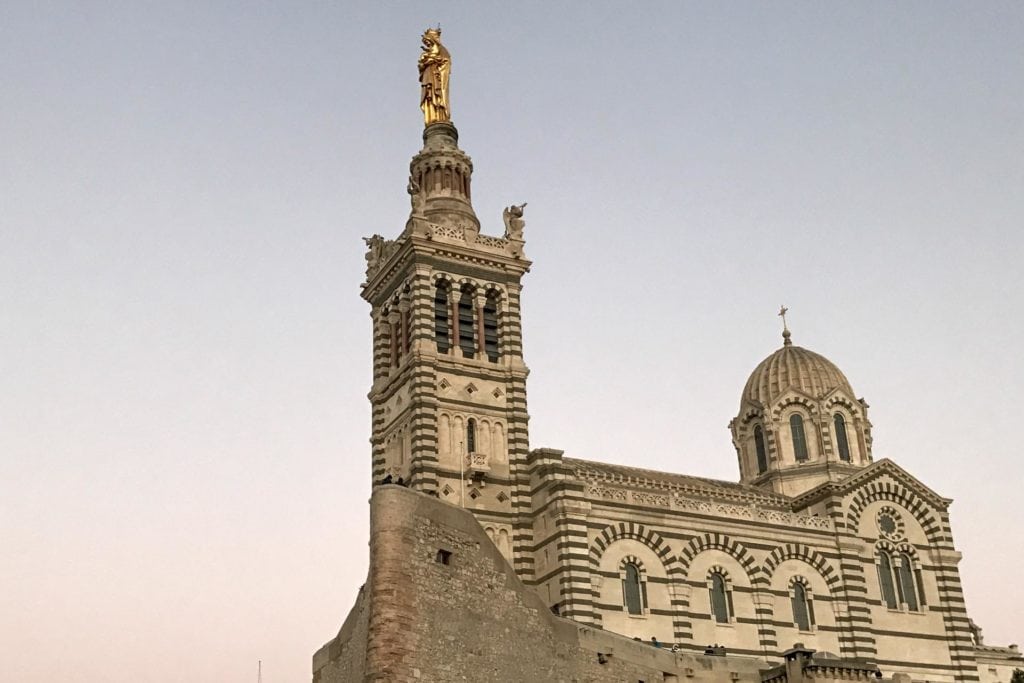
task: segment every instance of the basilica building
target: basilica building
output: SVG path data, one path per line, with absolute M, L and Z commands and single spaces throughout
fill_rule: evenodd
M 508 636 L 510 627 L 544 628 L 582 649 L 520 656 L 586 661 L 600 673 L 625 664 L 657 671 L 658 681 L 704 676 L 705 680 L 777 680 L 777 669 L 814 652 L 833 672 L 826 677 L 868 680 L 882 676 L 918 681 L 1006 681 L 1022 660 L 1017 648 L 987 647 L 965 605 L 947 499 L 889 459 L 874 460 L 868 404 L 832 360 L 795 343 L 789 330 L 739 388 L 731 436 L 738 463 L 736 481 L 717 480 L 569 457 L 559 449 L 531 448 L 519 293 L 531 264 L 526 255 L 524 206 L 509 206 L 501 236 L 485 234 L 472 204 L 473 163 L 461 148 L 447 109 L 447 71 L 434 67 L 451 59 L 424 40 L 421 76 L 425 124 L 422 149 L 410 161 L 408 221 L 393 239 L 368 237 L 366 281 L 361 294 L 371 307 L 373 378 L 371 400 L 374 499 L 370 578 L 341 634 L 314 658 L 314 680 L 655 680 L 649 672 L 604 676 L 580 667 L 573 675 L 500 672 L 479 644 L 477 660 L 449 664 L 450 679 L 416 659 L 418 674 L 369 675 L 370 660 L 381 647 L 415 659 L 434 636 L 467 620 L 465 634 L 498 628 L 476 604 L 481 601 L 540 607 L 535 611 L 497 617 Z M 389 575 L 407 576 L 405 585 L 435 586 L 436 593 L 460 600 L 471 592 L 515 585 L 514 598 L 484 592 L 459 611 L 426 611 L 430 590 L 420 590 L 401 609 L 380 607 L 393 601 L 396 589 L 384 589 Z M 458 582 L 488 563 L 487 587 Z M 446 616 L 429 630 L 408 621 Z M 728 671 L 699 658 L 725 655 Z M 421 510 L 395 522 L 401 509 Z M 675 662 L 642 659 L 672 655 Z

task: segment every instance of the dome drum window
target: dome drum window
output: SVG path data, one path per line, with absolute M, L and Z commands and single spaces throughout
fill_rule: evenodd
M 767 452 L 763 428 L 758 424 L 754 429 L 754 438 L 758 475 L 766 472 L 768 468 L 768 463 Z
M 834 433 L 835 443 L 840 461 L 848 462 L 852 462 L 847 433 L 845 417 L 840 413 L 835 413 L 833 420 Z
M 795 413 L 790 416 L 790 430 L 795 460 L 798 462 L 806 462 L 809 458 L 809 454 L 803 419 L 801 415 Z

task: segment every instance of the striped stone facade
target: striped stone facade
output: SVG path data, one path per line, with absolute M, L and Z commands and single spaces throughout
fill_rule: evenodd
M 632 637 L 674 644 L 684 651 L 703 652 L 710 645 L 724 645 L 729 653 L 778 661 L 795 642 L 842 657 L 875 662 L 885 673 L 903 673 L 918 681 L 978 681 L 975 645 L 962 595 L 947 515 L 949 500 L 941 498 L 889 460 L 872 463 L 844 481 L 823 484 L 794 499 L 761 488 L 566 458 L 559 451 L 543 450 L 532 457 L 537 539 L 542 570 L 537 577 L 539 591 L 557 613 Z M 881 593 L 878 551 L 898 549 L 913 561 L 920 576 L 914 587 L 917 604 L 888 608 Z M 645 608 L 642 614 L 627 614 L 620 568 L 627 561 L 643 567 Z M 728 619 L 717 622 L 709 594 L 712 574 L 720 575 L 728 588 Z M 813 615 L 811 628 L 798 628 L 794 611 L 794 583 L 798 583 Z M 888 531 L 879 527 L 880 516 L 898 517 L 898 526 Z
M 978 640 L 964 603 L 948 512 L 949 503 L 889 460 L 874 461 L 867 405 L 831 361 L 792 344 L 787 329 L 782 347 L 759 365 L 743 390 L 739 412 L 730 424 L 740 470 L 739 484 L 567 458 L 556 449 L 530 449 L 520 302 L 522 278 L 531 265 L 523 255 L 522 222 L 499 238 L 483 234 L 471 203 L 472 164 L 459 147 L 455 127 L 447 123 L 427 127 L 423 149 L 410 164 L 411 215 L 396 239 L 371 238 L 363 297 L 370 303 L 373 326 L 372 451 L 374 484 L 399 483 L 472 513 L 518 576 L 555 614 L 598 629 L 702 654 L 710 645 L 724 646 L 730 654 L 778 663 L 796 643 L 843 658 L 876 663 L 883 672 L 929 681 L 978 681 Z M 986 671 L 1003 671 L 1014 656 L 987 647 Z
M 523 361 L 520 310 L 521 279 L 531 264 L 524 256 L 522 234 L 491 237 L 483 234 L 471 203 L 472 162 L 458 146 L 458 133 L 450 123 L 430 125 L 424 132 L 424 148 L 410 163 L 410 190 L 413 208 L 405 228 L 396 239 L 369 238 L 368 271 L 362 295 L 372 306 L 374 374 L 371 388 L 373 483 L 400 482 L 449 502 L 475 511 L 491 532 L 524 580 L 531 578 L 533 537 L 528 463 L 529 448 L 526 385 L 528 370 Z

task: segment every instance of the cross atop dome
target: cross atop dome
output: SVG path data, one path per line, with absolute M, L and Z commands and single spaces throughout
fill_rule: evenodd
M 782 334 L 785 346 L 789 346 L 792 344 L 791 339 L 791 333 L 787 326 L 786 315 L 789 309 L 783 305 L 782 305 L 778 314 L 782 319 L 784 328 Z

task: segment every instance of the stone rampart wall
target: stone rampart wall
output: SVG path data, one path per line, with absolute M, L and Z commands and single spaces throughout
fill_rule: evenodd
M 768 665 L 753 659 L 676 654 L 552 615 L 535 593 L 521 582 L 471 513 L 418 492 L 395 486 L 378 486 L 371 499 L 371 554 L 369 579 L 339 636 L 314 655 L 314 683 L 489 681 L 621 683 L 625 681 L 660 682 L 686 679 L 699 683 L 760 683 L 759 669 Z

